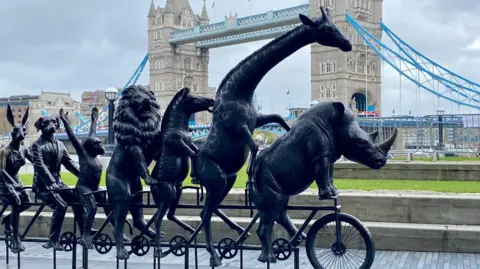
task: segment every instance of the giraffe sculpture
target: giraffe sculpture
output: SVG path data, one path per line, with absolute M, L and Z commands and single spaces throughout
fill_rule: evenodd
M 250 163 L 247 174 L 251 175 L 250 171 L 259 149 L 252 136 L 254 129 L 270 121 L 271 115 L 257 115 L 252 100 L 255 89 L 264 76 L 274 67 L 283 60 L 301 48 L 315 42 L 325 46 L 335 47 L 347 52 L 352 50 L 351 44 L 334 24 L 331 18 L 329 10 L 321 8 L 322 17 L 311 19 L 304 15 L 299 15 L 301 24 L 290 31 L 273 40 L 246 58 L 230 71 L 222 81 L 217 91 L 213 111 L 213 116 L 211 128 L 204 145 L 200 148 L 196 160 L 196 175 L 199 181 L 206 189 L 206 198 L 204 207 L 201 213 L 201 218 L 204 225 L 206 240 L 206 248 L 210 255 L 210 266 L 215 267 L 222 265 L 221 259 L 213 247 L 211 229 L 211 218 L 214 211 L 217 215 L 222 212 L 217 208 L 235 183 L 237 172 L 242 168 L 246 161 L 250 149 Z M 279 216 L 276 221 L 289 231 L 296 228 L 283 217 Z M 324 197 L 329 195 L 322 190 Z M 279 117 L 279 123 L 284 120 Z

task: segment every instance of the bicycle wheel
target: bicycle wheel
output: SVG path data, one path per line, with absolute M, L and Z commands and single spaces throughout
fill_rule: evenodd
M 335 212 L 325 216 L 316 221 L 309 230 L 306 241 L 306 249 L 308 258 L 312 266 L 316 269 L 331 269 L 335 268 L 344 269 L 368 269 L 372 266 L 375 256 L 375 246 L 370 231 L 356 218 L 348 214 L 338 213 L 338 219 L 340 223 L 340 228 L 341 240 L 337 244 L 336 227 L 336 221 Z

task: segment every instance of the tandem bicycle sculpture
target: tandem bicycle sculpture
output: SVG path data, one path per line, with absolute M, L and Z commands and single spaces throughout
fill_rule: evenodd
M 284 207 L 290 211 L 309 211 L 311 212 L 292 238 L 276 238 L 272 244 L 273 252 L 278 260 L 283 261 L 293 258 L 293 264 L 296 269 L 300 268 L 300 247 L 305 241 L 305 249 L 309 260 L 314 269 L 343 268 L 369 268 L 373 262 L 375 255 L 374 243 L 369 231 L 359 220 L 352 216 L 341 212 L 341 207 L 336 196 L 328 200 L 329 205 L 314 206 L 298 205 Z M 195 268 L 198 268 L 198 249 L 206 248 L 205 244 L 196 243 L 196 239 L 203 227 L 202 222 L 197 226 L 193 234 L 187 237 L 181 234 L 174 235 L 164 244 L 158 246 L 144 234 L 153 223 L 158 213 L 158 210 L 147 223 L 146 228 L 137 235 L 129 242 L 124 244 L 130 247 L 129 253 L 138 256 L 153 255 L 152 249 L 159 247 L 166 248 L 161 258 L 171 255 L 184 258 L 185 268 L 190 268 L 190 250 L 194 250 Z M 221 258 L 226 260 L 235 258 L 239 255 L 239 268 L 244 268 L 244 250 L 261 250 L 261 246 L 244 244 L 248 237 L 249 233 L 259 218 L 260 213 L 256 212 L 242 234 L 236 238 L 226 237 L 220 239 L 216 246 Z M 74 224 L 73 230 L 63 232 L 58 243 L 68 252 L 72 252 L 72 268 L 76 268 L 77 250 L 82 249 L 82 268 L 88 269 L 88 250 L 79 244 L 79 232 Z M 115 244 L 111 236 L 103 231 L 113 217 L 111 212 L 100 226 L 93 238 L 93 244 L 96 251 L 100 254 L 106 254 L 110 252 Z M 48 242 L 48 238 L 29 238 L 28 233 L 46 205 L 39 200 L 34 198 L 28 205 L 39 207 L 21 235 L 22 242 Z M 203 209 L 200 199 L 200 187 L 187 186 L 182 189 L 193 189 L 196 194 L 196 204 L 179 204 L 176 209 Z M 140 205 L 131 205 L 147 209 L 156 208 L 150 192 L 142 191 L 133 195 L 141 197 L 145 202 Z M 223 209 L 250 211 L 256 208 L 247 204 L 249 193 L 245 190 L 244 204 L 232 205 L 223 205 L 219 207 Z M 4 238 L 6 245 L 6 263 L 9 263 L 9 251 L 12 246 L 12 232 L 7 232 Z M 154 259 L 153 268 L 161 268 L 161 259 Z M 315 217 L 321 211 L 329 212 L 315 221 Z M 53 249 L 53 268 L 56 268 L 56 251 Z M 21 260 L 21 253 L 17 253 L 18 268 L 20 268 Z M 0 211 L 0 218 L 5 211 L 8 206 L 4 206 Z M 98 207 L 111 207 L 111 205 L 98 203 Z M 309 229 L 305 240 L 301 234 Z M 134 228 L 127 222 L 131 235 Z M 127 269 L 128 263 L 125 259 L 123 267 Z M 117 269 L 121 262 L 117 259 Z M 96 191 L 101 193 L 106 191 Z

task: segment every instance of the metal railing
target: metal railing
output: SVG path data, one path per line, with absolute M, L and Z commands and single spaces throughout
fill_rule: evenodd
M 455 155 L 461 155 L 474 156 L 479 152 L 480 146 L 480 114 L 441 114 L 437 115 L 429 115 L 417 118 L 412 116 L 400 117 L 364 118 L 357 119 L 361 128 L 368 132 L 379 131 L 378 141 L 382 141 L 388 138 L 396 127 L 398 130 L 398 135 L 391 151 L 392 154 L 424 154 L 428 156 L 432 154 Z

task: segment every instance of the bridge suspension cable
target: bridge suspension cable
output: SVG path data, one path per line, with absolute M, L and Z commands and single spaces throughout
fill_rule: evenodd
M 476 90 L 450 80 L 431 71 L 423 65 L 418 63 L 414 57 L 407 53 L 405 49 L 400 49 L 400 53 L 393 50 L 380 41 L 360 25 L 350 14 L 346 13 L 346 19 L 352 26 L 369 47 L 398 72 L 419 87 L 441 98 L 460 105 L 480 109 L 480 99 Z M 391 40 L 399 45 L 399 39 L 395 39 Z M 392 37 L 391 32 L 387 30 L 387 36 Z M 414 69 L 418 73 L 417 77 L 413 74 Z M 398 62 L 390 60 L 397 57 Z M 405 57 L 399 53 L 407 54 L 408 56 Z M 403 64 L 407 69 L 403 70 Z M 437 68 L 442 67 L 437 64 Z M 418 75 L 421 74 L 422 78 Z
M 126 88 L 131 85 L 135 85 L 143 71 L 145 66 L 148 61 L 148 53 L 147 53 L 133 74 L 121 90 L 119 91 L 118 96 L 120 96 L 124 90 Z M 97 127 L 101 126 L 107 119 L 108 121 L 108 105 L 105 105 L 99 113 L 99 118 L 97 123 Z M 90 123 L 90 119 L 86 118 L 88 119 L 85 121 L 80 125 L 76 127 L 77 132 L 78 131 L 84 131 L 85 128 L 88 128 Z

